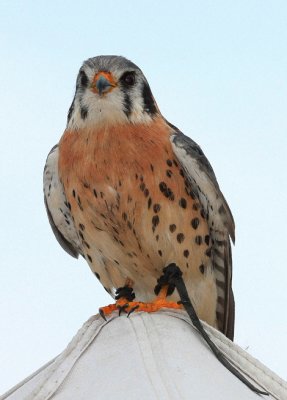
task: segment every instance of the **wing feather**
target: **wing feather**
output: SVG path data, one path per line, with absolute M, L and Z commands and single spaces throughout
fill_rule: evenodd
M 51 150 L 47 158 L 44 170 L 43 180 L 44 200 L 49 221 L 55 236 L 59 243 L 65 251 L 73 257 L 77 258 L 81 253 L 79 240 L 70 211 L 70 208 L 65 195 L 63 186 L 59 179 L 58 172 L 58 144 L 51 149 Z
M 184 171 L 185 176 L 191 184 L 193 191 L 199 200 L 207 218 L 209 226 L 212 242 L 211 253 L 216 281 L 218 294 L 217 309 L 217 317 L 219 329 L 231 339 L 233 339 L 234 323 L 234 299 L 231 286 L 232 278 L 232 259 L 230 241 L 230 237 L 235 243 L 235 224 L 229 207 L 223 195 L 220 190 L 215 174 L 208 160 L 199 146 L 194 141 L 177 130 L 170 138 L 174 152 Z

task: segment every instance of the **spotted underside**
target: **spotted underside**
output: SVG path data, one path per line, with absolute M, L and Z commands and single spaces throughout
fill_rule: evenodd
M 221 300 L 212 261 L 211 231 L 206 214 L 185 172 L 173 151 L 170 139 L 171 129 L 159 118 L 150 126 L 123 125 L 106 129 L 89 129 L 65 132 L 59 146 L 59 174 L 77 233 L 82 244 L 81 249 L 92 270 L 108 292 L 114 295 L 115 289 L 122 286 L 128 282 L 133 285 L 137 298 L 143 301 L 150 301 L 153 297 L 153 290 L 164 267 L 173 261 L 182 269 L 185 282 L 199 317 L 214 326 L 218 327 L 218 301 L 224 303 L 224 293 Z

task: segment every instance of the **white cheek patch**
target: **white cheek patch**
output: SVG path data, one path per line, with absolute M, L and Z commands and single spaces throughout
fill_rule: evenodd
M 124 93 L 122 89 L 118 86 L 113 89 L 101 97 L 92 91 L 89 87 L 84 90 L 80 88 L 76 94 L 71 115 L 67 125 L 67 129 L 81 129 L 90 126 L 111 125 L 129 123 L 137 124 L 138 123 L 150 123 L 153 119 L 148 113 L 144 111 L 144 106 L 140 87 L 137 87 Z M 91 71 L 86 71 L 88 77 L 91 82 L 93 78 Z M 126 97 L 128 96 L 130 108 L 127 113 Z
M 79 129 L 89 126 L 93 126 L 97 125 L 123 123 L 128 122 L 128 119 L 124 111 L 122 96 L 121 92 L 117 89 L 112 90 L 112 92 L 108 93 L 102 97 L 100 97 L 87 88 L 80 98 L 77 95 L 74 104 L 74 110 L 68 123 L 67 128 L 70 129 Z

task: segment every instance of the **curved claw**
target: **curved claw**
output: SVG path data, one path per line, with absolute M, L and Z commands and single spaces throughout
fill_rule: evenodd
M 123 305 L 118 305 L 117 307 L 119 311 L 119 316 L 121 315 L 122 311 L 127 312 L 125 311 L 129 306 L 129 304 L 127 303 Z
M 127 317 L 127 319 L 130 315 L 132 313 L 141 306 L 137 305 L 133 307 L 132 307 L 130 311 L 128 312 Z

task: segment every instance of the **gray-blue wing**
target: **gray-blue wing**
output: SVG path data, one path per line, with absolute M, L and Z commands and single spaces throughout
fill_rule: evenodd
M 70 206 L 65 195 L 63 186 L 58 175 L 58 145 L 55 145 L 48 155 L 44 170 L 43 178 L 44 200 L 49 221 L 56 238 L 64 250 L 73 257 L 78 258 L 78 255 L 81 254 L 80 243 L 70 211 Z
M 212 241 L 211 252 L 218 293 L 217 302 L 217 317 L 219 329 L 229 338 L 233 340 L 234 326 L 234 299 L 231 285 L 232 281 L 232 259 L 230 242 L 230 238 L 235 242 L 235 227 L 233 218 L 228 205 L 223 195 L 220 190 L 215 174 L 209 162 L 200 147 L 191 139 L 183 134 L 179 131 L 175 131 L 171 138 L 173 150 L 184 172 L 186 178 L 192 186 L 193 191 L 199 200 L 206 216 L 209 226 Z

